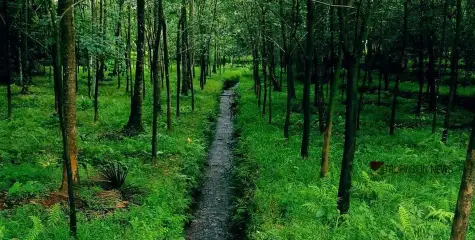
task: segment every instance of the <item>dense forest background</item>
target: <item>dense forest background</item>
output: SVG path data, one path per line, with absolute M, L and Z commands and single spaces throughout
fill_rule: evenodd
M 209 150 L 220 112 L 218 103 L 224 89 L 234 86 L 238 98 L 232 105 L 234 124 L 234 166 L 231 173 L 233 185 L 233 218 L 228 220 L 234 238 L 265 239 L 427 239 L 475 239 L 471 206 L 475 181 L 475 0 L 337 0 L 333 1 L 271 0 L 173 0 L 0 0 L 0 92 L 4 97 L 0 101 L 0 239 L 136 239 L 179 239 L 185 237 L 198 202 Z

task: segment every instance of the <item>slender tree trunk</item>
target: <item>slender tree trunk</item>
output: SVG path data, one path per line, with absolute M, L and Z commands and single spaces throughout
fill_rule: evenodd
M 303 95 L 303 102 L 302 100 L 303 108 L 304 120 L 302 140 L 301 149 L 301 155 L 305 160 L 308 156 L 308 152 L 310 131 L 311 112 L 310 111 L 310 89 L 312 73 L 313 61 L 313 38 L 314 32 L 313 28 L 314 22 L 314 4 L 311 0 L 307 0 L 307 24 L 306 31 L 307 29 L 306 41 L 305 64 L 305 75 Z
M 153 72 L 153 104 L 152 135 L 152 162 L 156 162 L 157 158 L 157 153 L 158 149 L 157 146 L 158 138 L 157 134 L 158 130 L 158 113 L 160 109 L 160 95 L 159 74 L 158 72 L 159 68 L 159 55 L 161 31 L 161 27 L 160 22 L 161 16 L 162 0 L 159 0 L 158 3 L 155 3 L 156 12 L 154 24 L 155 24 L 156 28 L 155 27 L 156 33 L 154 46 L 153 61 L 152 59 L 153 66 L 150 68 Z
M 144 83 L 143 75 L 144 69 L 144 37 L 145 25 L 144 16 L 145 0 L 137 0 L 137 27 L 138 31 L 137 38 L 137 50 L 136 71 L 134 93 L 131 106 L 131 111 L 128 122 L 126 126 L 126 129 L 129 133 L 134 134 L 139 133 L 144 131 L 144 128 L 142 124 L 143 85 Z
M 423 33 L 421 32 L 419 38 L 419 49 L 418 53 L 419 61 L 418 59 L 419 65 L 419 70 L 418 74 L 419 86 L 418 100 L 416 108 L 416 116 L 420 116 L 421 112 L 422 102 L 423 89 L 424 83 L 425 74 L 424 73 L 424 53 L 423 55 L 424 47 L 424 40 Z M 424 31 L 423 30 L 424 26 L 424 17 L 423 0 L 420 0 L 420 16 L 419 27 L 420 31 Z
M 445 0 L 444 5 L 443 14 L 444 16 L 443 21 L 442 40 L 440 44 L 441 44 L 442 48 L 440 52 L 438 68 L 438 78 L 436 81 L 436 98 L 434 103 L 434 107 L 432 123 L 432 133 L 433 135 L 436 131 L 437 123 L 437 113 L 438 109 L 437 105 L 437 101 L 439 97 L 439 87 L 440 83 L 442 80 L 442 70 L 444 67 L 443 60 L 445 57 L 446 59 L 445 52 L 446 35 L 447 21 L 447 14 L 449 2 L 449 0 Z M 445 69 L 444 68 L 444 73 L 445 73 Z
M 390 127 L 390 131 L 389 133 L 391 136 L 394 135 L 395 129 L 395 123 L 397 104 L 397 99 L 399 92 L 400 77 L 399 74 L 396 78 L 395 87 L 394 86 L 393 97 L 392 106 L 391 110 Z
M 409 15 L 408 10 L 408 1 L 410 0 L 405 0 L 404 4 L 404 8 L 403 39 L 403 45 L 401 49 L 401 55 L 400 60 L 401 58 L 400 67 L 400 71 L 397 76 L 393 95 L 393 99 L 391 115 L 390 122 L 390 136 L 394 135 L 395 127 L 395 123 L 397 104 L 397 100 L 399 92 L 399 87 L 401 75 L 404 75 L 404 73 L 407 67 L 406 56 L 405 52 L 407 44 L 408 38 L 407 34 L 408 16 Z M 395 69 L 398 66 L 394 66 Z
M 368 56 L 366 56 L 365 59 L 364 75 L 363 80 L 362 87 L 359 100 L 358 102 L 357 123 L 357 130 L 361 129 L 360 128 L 360 119 L 361 113 L 363 106 L 363 100 L 364 94 L 366 90 L 366 84 L 368 76 L 369 72 L 368 74 L 367 64 L 367 60 Z
M 346 25 L 348 10 L 347 8 L 340 8 L 338 9 L 340 28 L 340 41 L 342 45 L 342 53 L 345 54 L 345 58 L 348 62 L 347 81 L 347 99 L 346 108 L 345 131 L 345 137 L 343 157 L 340 178 L 338 193 L 338 199 L 337 203 L 340 214 L 344 214 L 348 213 L 350 205 L 350 201 L 351 179 L 353 163 L 356 144 L 356 133 L 357 107 L 356 105 L 357 89 L 356 75 L 357 71 L 357 59 L 360 59 L 368 34 L 368 30 L 371 26 L 371 17 L 373 10 L 372 0 L 368 0 L 368 4 L 366 8 L 366 13 L 362 20 L 360 33 L 358 39 L 354 42 L 353 51 L 350 50 L 348 39 L 348 31 Z
M 21 34 L 21 45 L 22 51 L 20 55 L 20 59 L 21 67 L 23 68 L 20 75 L 22 76 L 22 88 L 21 93 L 24 94 L 28 94 L 29 92 L 30 73 L 28 44 L 29 32 L 28 28 L 29 26 L 29 16 L 30 0 L 26 0 L 25 3 L 23 16 L 24 18 L 24 23 L 25 25 L 23 30 L 21 32 L 24 34 Z
M 4 39 L 0 40 L 0 41 L 3 45 L 3 53 L 4 55 L 3 64 L 5 64 L 6 79 L 7 95 L 7 119 L 11 119 L 12 117 L 12 106 L 11 102 L 12 98 L 11 89 L 11 80 L 10 57 L 10 41 L 9 37 L 10 35 L 9 31 L 10 27 L 10 22 L 8 14 L 8 9 L 7 0 L 3 0 L 2 12 L 3 18 L 3 23 L 1 24 L 0 25 L 3 31 L 3 33 Z
M 129 85 L 131 89 L 132 83 L 131 85 L 132 80 L 131 63 L 131 29 L 131 3 L 129 3 L 127 7 L 128 20 L 127 31 L 127 39 L 125 55 L 126 67 L 126 92 L 129 92 Z
M 449 96 L 449 103 L 448 103 L 445 117 L 444 121 L 444 125 L 442 135 L 442 142 L 445 143 L 447 142 L 448 130 L 450 123 L 451 112 L 453 108 L 456 93 L 458 78 L 458 74 L 459 48 L 458 44 L 460 40 L 461 31 L 462 11 L 461 0 L 457 0 L 457 9 L 456 20 L 455 37 L 453 43 L 452 49 L 451 54 L 452 52 L 451 71 L 451 80 Z
M 180 18 L 179 22 L 178 20 L 177 30 L 176 55 L 176 59 L 177 65 L 176 70 L 177 74 L 177 78 L 176 103 L 176 117 L 178 118 L 180 115 L 180 99 L 181 79 L 181 58 L 182 60 L 181 51 L 181 32 L 182 18 Z
M 329 163 L 330 144 L 332 131 L 334 110 L 335 106 L 335 102 L 337 91 L 337 85 L 338 87 L 342 68 L 343 55 L 341 49 L 339 54 L 337 64 L 336 64 L 334 73 L 332 75 L 332 79 L 330 84 L 330 88 L 329 104 L 327 112 L 327 116 L 325 126 L 326 126 L 324 134 L 324 138 L 323 142 L 322 153 L 321 167 L 320 176 L 322 177 L 326 177 L 328 173 Z
M 378 106 L 381 106 L 381 97 L 382 83 L 383 73 L 380 69 L 379 76 L 378 92 Z
M 168 50 L 167 33 L 167 27 L 164 14 L 163 11 L 163 7 L 161 7 L 160 10 L 160 14 L 161 18 L 160 23 L 163 30 L 163 44 L 164 60 L 165 74 L 166 80 L 167 102 L 167 130 L 168 132 L 172 131 L 171 109 L 171 93 L 169 74 L 169 54 Z M 162 0 L 158 0 L 161 1 L 158 3 L 162 3 Z
M 58 5 L 58 15 L 62 16 L 60 23 L 61 28 L 62 58 L 64 73 L 63 77 L 64 85 L 61 87 L 63 96 L 59 98 L 60 120 L 62 132 L 64 153 L 63 176 L 62 186 L 60 190 L 64 192 L 68 192 L 70 220 L 70 234 L 76 239 L 77 231 L 76 215 L 74 199 L 73 184 L 79 182 L 79 178 L 77 164 L 76 131 L 76 98 L 75 77 L 76 73 L 75 54 L 75 31 L 73 15 L 74 8 L 74 4 L 73 0 L 59 0 Z M 56 33 L 56 40 L 59 40 L 59 30 Z M 59 55 L 59 47 L 56 53 Z
M 287 70 L 287 88 L 286 111 L 286 115 L 284 127 L 284 136 L 287 140 L 289 137 L 290 117 L 291 113 L 291 105 L 292 97 L 291 86 L 290 82 L 293 81 L 294 76 L 293 61 L 293 57 L 291 57 L 287 59 L 288 63 Z

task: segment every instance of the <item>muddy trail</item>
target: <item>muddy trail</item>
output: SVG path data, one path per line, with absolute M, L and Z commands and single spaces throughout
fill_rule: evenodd
M 232 198 L 233 194 L 232 185 L 232 152 L 233 134 L 232 107 L 235 100 L 235 94 L 234 90 L 237 86 L 223 91 L 220 98 L 220 112 L 216 127 L 214 138 L 208 154 L 208 163 L 205 169 L 201 191 L 195 211 L 194 218 L 186 230 L 186 239 L 193 240 L 212 240 L 231 239 L 232 235 L 230 231 L 232 213 Z

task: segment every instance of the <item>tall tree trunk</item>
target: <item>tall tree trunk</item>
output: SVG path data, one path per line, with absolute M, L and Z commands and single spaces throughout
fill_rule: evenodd
M 390 122 L 390 135 L 394 135 L 395 127 L 395 123 L 397 104 L 397 100 L 399 92 L 399 87 L 401 75 L 404 75 L 404 73 L 407 67 L 406 55 L 405 52 L 407 44 L 408 38 L 407 34 L 408 16 L 409 15 L 408 10 L 408 1 L 410 0 L 405 0 L 404 4 L 404 8 L 403 39 L 403 44 L 401 50 L 401 55 L 400 60 L 401 58 L 400 67 L 400 71 L 397 76 L 393 95 L 393 99 L 391 115 Z M 398 66 L 394 66 L 394 68 L 398 69 Z
M 304 120 L 302 140 L 301 149 L 301 155 L 304 159 L 308 157 L 308 153 L 310 130 L 311 113 L 310 110 L 310 88 L 312 75 L 313 61 L 313 52 L 314 18 L 314 4 L 311 0 L 307 0 L 307 22 L 306 31 L 307 29 L 306 38 L 305 66 L 305 74 L 303 96 L 303 102 L 302 100 L 303 108 Z
M 322 150 L 322 155 L 320 177 L 326 177 L 328 173 L 329 164 L 329 160 L 330 144 L 332 131 L 334 110 L 335 106 L 335 102 L 337 91 L 337 86 L 339 85 L 339 81 L 341 74 L 343 57 L 342 50 L 339 50 L 340 54 L 338 55 L 338 59 L 330 84 L 330 88 L 329 104 L 326 117 L 327 115 L 325 126 L 324 138 Z M 338 48 L 341 48 L 340 44 Z
M 4 57 L 3 61 L 5 73 L 7 92 L 7 119 L 11 119 L 12 115 L 12 111 L 11 96 L 12 98 L 11 89 L 11 80 L 10 57 L 10 41 L 9 37 L 10 35 L 9 31 L 10 27 L 10 22 L 8 14 L 8 9 L 7 0 L 3 0 L 2 9 L 3 21 L 0 25 L 2 30 L 3 38 L 0 42 L 2 43 L 3 47 L 3 57 Z
M 438 68 L 438 78 L 436 81 L 436 99 L 434 103 L 434 107 L 432 123 L 432 133 L 433 135 L 436 131 L 437 123 L 437 110 L 438 112 L 437 102 L 439 95 L 439 87 L 440 83 L 442 80 L 442 69 L 444 68 L 443 72 L 445 73 L 445 69 L 444 66 L 443 61 L 446 57 L 446 49 L 445 45 L 446 41 L 447 16 L 447 13 L 449 4 L 449 0 L 445 0 L 444 3 L 443 15 L 442 40 L 440 44 L 441 44 L 442 48 L 440 52 Z
M 188 70 L 187 72 L 188 57 L 186 53 L 188 51 L 186 47 L 186 30 L 187 32 L 186 25 L 186 1 L 182 0 L 181 9 L 181 39 L 182 37 L 181 44 L 181 49 L 180 54 L 182 58 L 182 85 L 181 94 L 188 96 L 189 85 Z
M 420 14 L 419 29 L 421 32 L 419 35 L 419 42 L 418 57 L 419 69 L 418 73 L 419 87 L 418 100 L 416 108 L 416 115 L 420 117 L 422 104 L 422 99 L 424 83 L 425 74 L 424 73 L 424 53 L 423 55 L 424 47 L 424 39 L 422 31 L 423 31 L 424 25 L 424 17 L 423 0 L 420 0 Z
M 60 119 L 63 139 L 64 156 L 63 173 L 63 179 L 60 191 L 68 191 L 70 221 L 70 234 L 75 238 L 77 233 L 76 215 L 74 199 L 73 184 L 79 182 L 79 178 L 77 164 L 76 131 L 76 99 L 75 76 L 76 67 L 75 60 L 75 31 L 73 15 L 74 8 L 74 4 L 73 0 L 59 0 L 58 5 L 58 15 L 62 17 L 60 21 L 61 30 L 62 58 L 64 73 L 63 78 L 64 86 L 61 86 L 63 96 L 59 98 Z M 56 32 L 56 40 L 59 40 L 59 31 Z
M 153 104 L 152 135 L 152 162 L 155 162 L 157 159 L 157 150 L 158 152 L 157 144 L 158 138 L 157 134 L 158 130 L 158 113 L 160 109 L 160 87 L 158 78 L 159 74 L 159 55 L 161 31 L 161 25 L 160 25 L 162 2 L 163 1 L 159 0 L 159 2 L 155 4 L 156 13 L 154 23 L 156 27 L 155 29 L 156 33 L 154 46 L 153 61 L 152 60 L 153 65 L 151 69 L 153 73 Z
M 167 27 L 164 14 L 163 7 L 160 7 L 160 13 L 159 13 L 161 17 L 160 24 L 163 30 L 163 43 L 164 61 L 165 73 L 166 81 L 167 103 L 167 131 L 172 131 L 171 109 L 171 92 L 169 74 L 169 54 L 168 50 L 167 33 Z M 159 4 L 163 5 L 162 4 L 162 0 L 159 0 Z
M 347 99 L 346 108 L 345 131 L 345 137 L 343 157 L 340 178 L 338 193 L 338 201 L 337 203 L 340 214 L 347 214 L 350 206 L 351 177 L 354 157 L 356 142 L 356 126 L 357 110 L 356 103 L 357 91 L 356 76 L 357 66 L 356 62 L 360 57 L 364 47 L 368 34 L 368 30 L 371 26 L 371 17 L 373 10 L 372 0 L 368 0 L 365 16 L 362 18 L 361 29 L 358 39 L 354 43 L 353 51 L 350 48 L 348 38 L 348 31 L 346 25 L 348 10 L 347 8 L 339 8 L 338 11 L 340 21 L 340 41 L 342 45 L 342 52 L 347 60 L 348 61 L 347 82 Z M 344 5 L 348 5 L 348 1 L 343 1 Z
M 449 102 L 447 106 L 442 135 L 442 142 L 446 144 L 448 134 L 448 130 L 450 123 L 451 112 L 453 108 L 457 85 L 458 78 L 458 74 L 459 48 L 458 44 L 460 40 L 461 31 L 462 11 L 461 0 L 457 0 L 457 6 L 455 36 L 452 47 L 451 74 L 451 80 L 449 96 Z
M 291 110 L 292 92 L 290 82 L 293 81 L 294 76 L 293 61 L 293 57 L 291 56 L 286 60 L 288 61 L 287 72 L 287 81 L 286 110 L 286 115 L 284 127 L 284 136 L 287 140 L 289 137 L 290 120 Z
M 143 90 L 144 78 L 143 80 L 144 64 L 144 37 L 145 25 L 144 16 L 145 0 L 137 0 L 137 27 L 138 31 L 137 38 L 137 50 L 136 71 L 134 93 L 131 106 L 131 111 L 128 122 L 126 126 L 126 130 L 133 134 L 139 133 L 144 131 L 144 128 L 142 124 Z
M 176 53 L 176 63 L 177 65 L 176 70 L 177 80 L 176 85 L 177 83 L 176 96 L 176 117 L 178 118 L 180 115 L 180 100 L 181 80 L 181 58 L 182 60 L 181 51 L 181 32 L 182 18 L 180 18 L 178 22 L 177 28 Z
M 20 60 L 22 68 L 23 68 L 21 72 L 22 78 L 22 88 L 21 93 L 23 94 L 27 94 L 29 93 L 30 71 L 28 43 L 29 33 L 28 26 L 29 28 L 29 16 L 30 0 L 26 0 L 25 3 L 23 16 L 24 18 L 24 23 L 25 25 L 23 30 L 20 31 L 24 34 L 21 34 L 21 45 L 22 51 L 20 55 Z
M 131 63 L 131 4 L 129 1 L 127 8 L 128 19 L 127 32 L 127 38 L 125 55 L 126 67 L 126 92 L 129 92 L 129 87 L 132 88 L 132 83 L 131 85 L 132 80 Z
M 465 164 L 460 187 L 453 221 L 452 225 L 451 240 L 461 240 L 466 239 L 467 230 L 469 223 L 469 219 L 471 212 L 471 208 L 475 185 L 475 118 L 473 121 L 471 134 L 468 147 Z M 460 6 L 460 0 L 458 0 L 458 6 Z
M 297 29 L 299 25 L 298 18 L 300 14 L 299 7 L 299 0 L 292 0 L 292 24 L 290 36 L 290 40 L 288 42 L 287 52 L 285 57 L 287 62 L 287 90 L 286 113 L 286 117 L 284 125 L 284 136 L 287 140 L 289 137 L 290 117 L 291 113 L 291 105 L 292 99 L 296 96 L 295 92 L 294 79 L 294 71 L 293 67 L 294 57 L 294 42 L 296 34 Z M 259 92 L 260 90 L 260 84 L 259 86 Z M 260 97 L 260 91 L 259 93 L 259 99 Z
M 120 0 L 118 1 L 119 9 L 119 17 L 117 22 L 116 33 L 115 31 L 116 43 L 117 56 L 114 60 L 114 69 L 113 74 L 117 74 L 118 85 L 117 88 L 119 89 L 121 84 L 121 80 L 120 76 L 121 70 L 120 71 L 121 62 L 120 58 L 121 52 L 119 37 L 121 36 L 122 18 L 122 12 L 124 1 L 125 0 Z

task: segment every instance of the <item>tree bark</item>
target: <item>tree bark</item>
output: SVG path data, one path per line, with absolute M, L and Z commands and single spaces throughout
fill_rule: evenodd
M 60 118 L 63 140 L 64 156 L 63 173 L 63 179 L 60 191 L 68 191 L 70 221 L 70 234 L 75 238 L 77 233 L 76 215 L 74 199 L 73 184 L 78 183 L 79 179 L 77 164 L 76 131 L 76 96 L 75 77 L 76 73 L 75 44 L 75 31 L 73 15 L 74 8 L 73 4 L 73 0 L 58 0 L 58 15 L 62 16 L 60 21 L 61 33 L 62 64 L 64 71 L 63 78 L 62 95 L 59 99 Z M 59 40 L 59 31 L 56 32 L 56 40 Z
M 465 164 L 463 173 L 458 197 L 453 221 L 452 225 L 451 240 L 464 240 L 466 237 L 470 214 L 475 185 L 475 118 L 473 121 L 471 134 L 468 147 Z M 460 0 L 457 1 L 460 3 Z
M 143 80 L 144 64 L 144 35 L 145 27 L 144 16 L 145 0 L 137 0 L 137 27 L 138 31 L 137 38 L 137 56 L 136 65 L 134 93 L 131 106 L 131 111 L 128 122 L 126 126 L 126 130 L 131 134 L 136 134 L 144 131 L 144 128 L 142 124 L 143 90 L 144 78 Z

